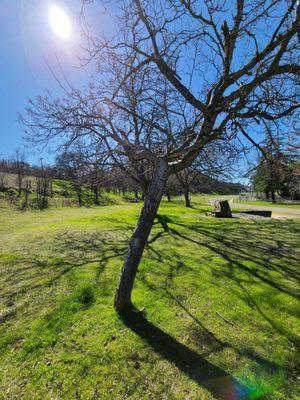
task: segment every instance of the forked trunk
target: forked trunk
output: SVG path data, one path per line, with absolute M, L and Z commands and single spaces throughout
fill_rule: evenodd
M 160 159 L 155 168 L 152 179 L 150 183 L 136 228 L 129 242 L 126 258 L 123 265 L 120 278 L 115 297 L 114 303 L 115 309 L 119 312 L 129 308 L 131 304 L 131 295 L 138 267 L 157 212 L 164 190 L 167 179 L 167 163 L 164 159 Z

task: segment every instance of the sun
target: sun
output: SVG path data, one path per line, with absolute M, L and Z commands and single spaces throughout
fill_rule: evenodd
M 52 29 L 56 35 L 63 39 L 69 39 L 71 36 L 72 31 L 72 27 L 70 19 L 66 12 L 61 8 L 57 6 L 54 5 L 50 7 L 48 15 L 49 22 L 52 28 Z

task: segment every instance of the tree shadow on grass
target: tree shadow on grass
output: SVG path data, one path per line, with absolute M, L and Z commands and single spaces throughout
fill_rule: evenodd
M 228 341 L 220 339 L 216 334 L 208 329 L 184 304 L 180 299 L 172 294 L 168 288 L 167 280 L 164 286 L 159 287 L 148 281 L 146 277 L 143 274 L 142 279 L 143 283 L 153 291 L 160 291 L 161 295 L 166 295 L 171 299 L 177 303 L 177 304 L 193 321 L 198 329 L 193 329 L 194 333 L 194 339 L 197 343 L 197 347 L 201 343 L 202 348 L 206 350 L 201 352 L 203 358 L 224 350 L 227 348 L 230 349 L 239 356 L 246 358 L 257 363 L 260 369 L 270 376 L 278 373 L 282 370 L 282 366 L 265 358 L 252 349 L 246 348 L 240 348 L 236 346 Z M 192 328 L 189 328 L 190 334 Z M 181 267 L 185 267 L 182 264 Z
M 185 305 L 166 288 L 165 291 L 169 297 L 173 299 L 189 316 L 200 328 L 204 336 L 209 337 L 211 342 L 215 344 L 214 346 L 216 349 L 222 351 L 225 347 L 230 348 L 240 355 L 248 358 L 256 362 L 271 372 L 278 371 L 281 367 L 281 366 L 262 357 L 255 352 L 248 349 L 240 349 L 234 346 L 230 343 L 228 341 L 224 341 L 220 339 L 212 332 L 208 329 L 206 327 L 199 319 L 195 317 Z
M 225 260 L 227 267 L 212 272 L 216 275 L 223 276 L 235 282 L 244 294 L 243 300 L 250 306 L 256 310 L 277 332 L 284 336 L 292 343 L 299 347 L 300 341 L 298 337 L 284 327 L 271 319 L 267 315 L 258 304 L 245 285 L 258 280 L 276 290 L 287 294 L 297 299 L 300 298 L 299 291 L 295 288 L 291 288 L 287 283 L 292 282 L 296 288 L 299 284 L 299 273 L 296 267 L 298 265 L 297 260 L 292 253 L 285 242 L 284 243 L 276 237 L 277 248 L 271 247 L 272 251 L 276 250 L 285 251 L 278 257 L 278 262 L 271 261 L 268 255 L 268 248 L 262 244 L 262 237 L 261 233 L 257 231 L 260 226 L 252 232 L 250 238 L 247 229 L 238 232 L 238 236 L 232 237 L 232 233 L 237 231 L 227 231 L 224 229 L 211 230 L 195 225 L 184 224 L 171 220 L 168 216 L 160 215 L 157 220 L 162 226 L 163 232 L 174 238 L 179 238 L 200 246 L 205 247 Z M 149 249 L 158 257 L 160 262 L 163 262 L 163 255 L 159 252 L 154 250 L 152 245 L 158 237 L 157 233 L 149 243 Z M 171 278 L 178 268 L 173 267 L 166 279 Z M 289 265 L 282 264 L 281 256 L 284 255 Z M 243 278 L 236 272 L 244 272 Z M 254 267 L 248 265 L 248 262 L 255 263 Z M 191 231 L 191 237 L 186 233 Z M 180 229 L 174 229 L 176 225 Z
M 253 390 L 237 381 L 229 374 L 221 368 L 209 362 L 203 357 L 183 344 L 179 342 L 174 338 L 146 319 L 145 316 L 135 309 L 126 312 L 121 316 L 125 324 L 134 332 L 149 344 L 155 352 L 159 354 L 173 364 L 197 383 L 197 384 L 211 392 L 214 397 L 219 400 L 233 400 L 262 399 L 263 395 L 253 397 Z
M 283 283 L 291 280 L 298 286 L 300 279 L 300 275 L 298 267 L 298 258 L 293 255 L 291 249 L 284 243 L 277 238 L 273 238 L 276 242 L 276 246 L 267 246 L 262 244 L 262 236 L 259 231 L 259 226 L 249 234 L 247 228 L 240 230 L 237 229 L 227 230 L 220 228 L 214 229 L 210 229 L 194 224 L 181 223 L 171 220 L 168 216 L 161 215 L 157 218 L 163 228 L 163 232 L 167 233 L 171 236 L 183 239 L 206 248 L 217 254 L 228 262 L 228 265 L 232 265 L 245 272 L 248 276 L 252 276 L 260 280 L 278 290 L 300 299 L 300 295 L 299 290 L 292 290 Z M 245 262 L 252 262 L 257 264 L 262 270 L 247 266 Z M 272 273 L 280 274 L 282 279 L 277 279 L 271 276 Z M 278 262 L 271 261 L 270 255 L 276 255 Z M 282 255 L 289 262 L 283 264 L 281 259 Z M 156 240 L 157 235 L 148 242 L 151 244 Z M 228 272 L 234 274 L 233 268 Z M 176 225 L 180 229 L 174 229 Z M 191 233 L 190 237 L 187 232 Z M 229 273 L 225 270 L 225 274 Z M 170 222 L 172 226 L 168 225 Z
M 28 304 L 29 298 L 32 303 L 35 296 L 40 294 L 41 290 L 52 287 L 56 284 L 65 276 L 69 274 L 74 270 L 81 268 L 87 268 L 90 264 L 95 264 L 95 278 L 98 283 L 108 263 L 111 259 L 120 257 L 124 255 L 127 247 L 127 239 L 111 242 L 102 234 L 94 233 L 81 237 L 65 232 L 56 236 L 53 241 L 53 253 L 50 253 L 46 258 L 40 255 L 30 255 L 19 258 L 6 261 L 3 265 L 5 272 L 5 277 L 3 273 L 3 282 L 6 286 L 6 290 L 3 291 L 1 296 L 4 302 L 8 305 L 8 309 L 0 315 L 0 324 L 17 316 Z M 28 300 L 20 302 L 20 298 L 25 298 Z

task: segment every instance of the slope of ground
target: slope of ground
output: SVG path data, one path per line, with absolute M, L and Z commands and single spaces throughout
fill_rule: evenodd
M 9 188 L 13 188 L 17 189 L 18 187 L 18 178 L 17 174 L 8 173 L 4 172 L 0 172 L 0 179 L 2 179 L 5 187 Z M 59 191 L 62 190 L 63 184 L 65 181 L 57 179 L 53 179 L 53 190 Z M 24 181 L 28 178 L 31 183 L 31 189 L 34 190 L 36 189 L 36 177 L 34 176 L 28 176 L 30 177 L 25 176 L 23 179 L 23 187 L 24 185 Z
M 16 212 L 7 207 L 0 210 L 0 399 L 85 399 L 221 399 L 267 399 L 272 400 L 297 399 L 297 367 L 296 351 L 299 340 L 298 301 L 299 221 L 218 220 L 205 216 L 203 204 L 189 210 L 178 204 L 163 203 L 142 261 L 133 295 L 136 309 L 145 308 L 143 313 L 134 313 L 122 319 L 117 316 L 112 307 L 114 292 L 129 236 L 134 227 L 141 204 L 125 204 L 94 208 L 60 208 L 43 211 Z

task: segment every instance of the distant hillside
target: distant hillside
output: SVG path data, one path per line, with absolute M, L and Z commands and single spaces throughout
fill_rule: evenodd
M 17 175 L 12 173 L 0 172 L 0 186 L 2 186 L 6 188 L 12 188 L 16 189 L 18 186 Z M 36 179 L 34 176 L 30 176 L 28 177 L 25 178 L 30 180 L 33 190 L 36 186 Z
M 247 186 L 236 183 L 228 182 L 219 180 L 206 176 L 200 173 L 198 178 L 194 181 L 191 186 L 191 192 L 196 193 L 210 193 L 227 194 L 231 194 L 240 193 L 240 191 L 246 189 Z M 5 172 L 0 172 L 0 188 L 15 189 L 18 187 L 17 174 Z M 62 190 L 62 186 L 64 186 L 64 182 L 69 182 L 64 180 L 53 179 L 53 190 L 59 192 Z M 36 177 L 34 176 L 27 177 L 31 183 L 31 190 L 36 190 Z M 181 192 L 181 189 L 176 182 L 173 189 L 174 194 Z
M 247 187 L 238 183 L 227 182 L 211 178 L 207 176 L 201 175 L 195 181 L 191 186 L 191 192 L 198 193 L 208 193 L 231 194 L 238 193 Z M 17 175 L 12 173 L 0 172 L 0 187 L 17 189 L 18 185 L 17 180 Z M 64 180 L 53 179 L 54 186 L 53 190 L 60 191 Z M 31 183 L 31 189 L 34 190 L 36 189 L 36 176 L 29 176 L 28 178 Z M 180 188 L 175 188 L 174 186 L 175 192 L 180 192 Z
M 247 186 L 237 183 L 229 182 L 218 180 L 202 174 L 199 174 L 199 178 L 194 181 L 191 187 L 191 192 L 202 193 L 210 193 L 229 194 L 233 194 L 238 193 Z

